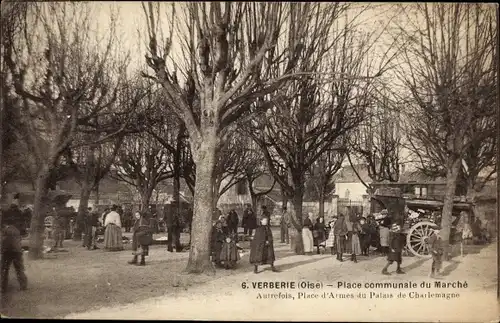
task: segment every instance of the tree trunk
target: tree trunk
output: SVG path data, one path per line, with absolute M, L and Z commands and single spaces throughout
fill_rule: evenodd
M 325 195 L 323 191 L 320 191 L 319 198 L 319 215 L 320 217 L 324 217 L 325 201 Z
M 31 221 L 30 239 L 29 248 L 29 258 L 34 260 L 43 258 L 43 244 L 45 236 L 45 226 L 44 221 L 47 210 L 48 194 L 48 185 L 50 170 L 48 166 L 43 166 L 38 174 L 36 182 L 35 196 L 33 213 Z
M 141 210 L 143 211 L 147 211 L 149 208 L 149 206 L 153 190 L 154 185 L 150 185 L 140 190 L 141 200 Z
M 296 231 L 295 233 L 295 237 L 292 242 L 291 245 L 292 250 L 298 255 L 304 255 L 304 247 L 302 238 L 303 216 L 303 193 L 300 189 L 296 189 L 293 197 L 293 203 L 295 214 L 296 215 L 291 217 L 292 224 Z
M 91 193 L 91 189 L 90 184 L 85 180 L 82 184 L 79 204 L 77 217 L 76 222 L 76 226 L 73 237 L 73 241 L 81 241 L 83 231 L 85 215 L 87 211 L 88 207 L 88 203 L 90 199 Z
M 282 208 L 285 207 L 287 207 L 288 202 L 288 198 L 287 194 L 283 191 L 283 188 L 281 193 L 282 197 Z
M 186 270 L 189 273 L 204 273 L 215 274 L 215 269 L 210 260 L 210 250 L 209 246 L 212 223 L 213 205 L 213 187 L 217 140 L 215 133 L 215 129 L 206 129 L 201 141 L 200 145 L 192 145 L 193 149 L 193 155 L 196 166 L 196 176 L 193 213 L 192 234 L 189 259 Z
M 97 207 L 99 204 L 99 197 L 100 199 L 99 192 L 99 181 L 96 186 L 95 193 L 95 207 L 97 211 Z
M 449 260 L 449 255 L 450 245 L 449 245 L 451 226 L 452 218 L 453 202 L 455 195 L 457 180 L 460 168 L 460 159 L 454 161 L 447 171 L 446 178 L 446 185 L 445 192 L 444 203 L 442 211 L 441 226 L 441 234 L 443 241 L 444 254 L 445 260 Z
M 173 192 L 174 210 L 173 210 L 175 215 L 180 216 L 180 209 L 181 211 L 180 204 L 180 172 L 174 164 L 173 188 Z

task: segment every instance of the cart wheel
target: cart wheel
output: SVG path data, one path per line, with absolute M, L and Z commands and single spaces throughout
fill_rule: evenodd
M 419 222 L 411 227 L 407 236 L 407 246 L 410 252 L 414 255 L 418 257 L 425 258 L 429 258 L 433 255 L 431 255 L 429 246 L 427 242 L 428 238 L 432 235 L 432 229 L 436 227 L 437 225 L 431 222 Z

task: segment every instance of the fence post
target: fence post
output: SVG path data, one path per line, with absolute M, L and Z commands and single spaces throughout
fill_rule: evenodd
M 332 195 L 332 197 L 330 205 L 330 210 L 329 212 L 330 216 L 337 216 L 338 214 L 338 202 L 339 196 L 337 195 Z
M 363 217 L 368 217 L 366 216 L 370 215 L 370 196 L 366 194 L 362 196 L 363 198 L 362 206 L 363 210 Z

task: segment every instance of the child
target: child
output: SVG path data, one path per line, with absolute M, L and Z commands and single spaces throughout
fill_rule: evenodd
M 431 271 L 429 275 L 430 278 L 434 278 L 436 274 L 440 275 L 440 271 L 442 264 L 442 258 L 444 251 L 441 237 L 439 228 L 433 230 L 433 233 L 429 239 L 428 242 L 432 255 L 432 259 Z
M 397 263 L 397 267 L 396 274 L 405 274 L 401 269 L 402 257 L 402 253 L 405 243 L 404 235 L 401 231 L 401 227 L 397 224 L 392 224 L 389 239 L 389 245 L 388 262 L 382 271 L 382 274 L 389 275 L 388 268 L 394 261 Z
M 336 250 L 335 247 L 336 247 L 335 243 L 334 224 L 335 226 L 336 217 L 334 217 L 333 220 L 328 223 L 329 228 L 330 228 L 327 240 L 326 241 L 325 246 L 326 248 L 330 248 L 331 254 L 331 255 L 335 255 L 336 254 Z
M 220 258 L 221 261 L 224 262 L 224 266 L 226 270 L 235 267 L 236 263 L 240 258 L 237 246 L 236 245 L 236 239 L 237 235 L 233 232 L 229 232 L 226 236 L 223 243 Z
M 210 246 L 212 263 L 213 261 L 217 267 L 222 265 L 221 259 L 221 255 L 225 239 L 226 232 L 223 228 L 222 222 L 218 219 L 212 229 L 211 236 L 211 241 Z
M 132 261 L 129 261 L 129 264 L 137 264 L 135 265 L 145 266 L 145 256 L 148 256 L 149 252 L 149 247 L 152 243 L 153 237 L 153 229 L 150 224 L 149 217 L 148 213 L 144 213 L 136 212 L 135 216 L 136 220 L 133 227 L 133 231 L 132 248 L 134 252 L 134 256 Z M 141 260 L 138 264 L 138 258 L 139 254 L 141 256 Z M 137 251 L 140 246 L 141 251 Z

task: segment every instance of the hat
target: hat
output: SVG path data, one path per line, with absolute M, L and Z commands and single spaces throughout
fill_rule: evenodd
M 313 213 L 312 212 L 308 212 L 308 214 L 306 214 L 310 217 L 313 217 Z

